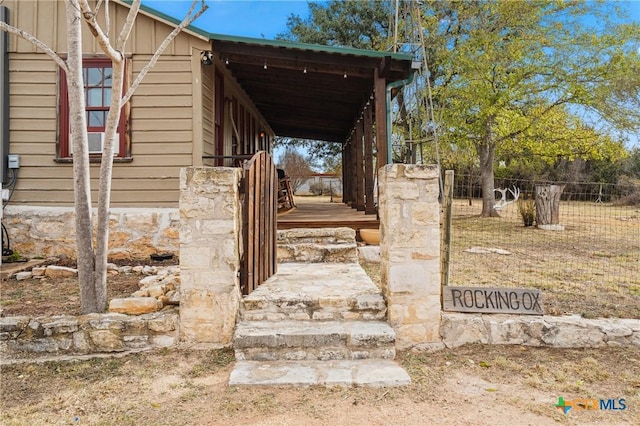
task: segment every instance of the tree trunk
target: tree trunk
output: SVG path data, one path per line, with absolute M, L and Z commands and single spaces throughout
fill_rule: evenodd
M 119 60 L 112 58 L 112 95 L 109 112 L 105 128 L 105 144 L 101 160 L 96 240 L 96 253 L 94 283 L 98 312 L 102 312 L 106 309 L 107 301 L 107 283 L 106 268 L 108 257 L 109 223 L 109 212 L 112 176 L 114 149 L 114 145 L 119 142 L 117 131 L 120 116 L 122 92 L 124 73 L 124 57 Z
M 537 226 L 554 225 L 559 225 L 559 215 L 560 199 L 565 186 L 566 185 L 535 185 L 536 218 Z
M 495 152 L 495 133 L 493 127 L 494 121 L 494 117 L 488 117 L 486 125 L 486 132 L 484 141 L 477 146 L 480 163 L 483 204 L 481 215 L 483 217 L 500 217 L 494 207 L 495 203 L 494 180 L 494 168 L 493 168 Z
M 81 27 L 82 21 L 77 1 L 66 2 L 68 66 L 67 79 L 70 110 L 69 115 L 70 130 L 72 135 L 75 215 L 76 221 L 77 261 L 81 303 L 81 312 L 85 314 L 98 311 L 94 282 L 94 256 L 92 236 L 91 200 L 89 166 L 88 144 L 86 130 L 85 99 L 82 75 L 82 46 Z
M 493 167 L 495 146 L 491 143 L 484 143 L 478 146 L 478 152 L 480 160 L 481 180 L 482 195 L 483 203 L 481 217 L 499 217 L 499 215 L 494 208 L 495 201 L 494 188 L 494 171 Z

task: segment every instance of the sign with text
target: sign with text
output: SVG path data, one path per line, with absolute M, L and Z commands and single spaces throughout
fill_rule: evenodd
M 504 288 L 463 287 L 451 286 L 443 286 L 443 307 L 444 311 L 463 312 L 488 313 L 501 313 L 520 314 L 543 315 L 542 300 L 542 294 L 539 290 L 533 289 Z

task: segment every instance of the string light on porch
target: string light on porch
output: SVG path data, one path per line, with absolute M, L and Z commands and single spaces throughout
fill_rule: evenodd
M 263 69 L 267 70 L 268 68 L 266 60 L 264 63 Z
M 305 64 L 303 72 L 305 75 L 307 72 L 307 67 Z
M 225 65 L 229 65 L 229 61 L 228 56 L 225 60 Z
M 345 68 L 343 76 L 343 78 L 345 78 L 346 80 L 347 76 L 347 72 Z

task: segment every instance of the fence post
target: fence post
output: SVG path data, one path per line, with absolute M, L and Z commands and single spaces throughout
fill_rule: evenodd
M 454 174 L 454 170 L 447 170 L 445 173 L 443 203 L 443 220 L 441 250 L 441 287 L 447 286 L 449 283 L 450 259 L 451 234 L 452 216 L 452 208 L 453 190 Z

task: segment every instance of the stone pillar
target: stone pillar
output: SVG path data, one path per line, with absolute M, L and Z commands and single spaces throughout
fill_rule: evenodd
M 180 324 L 180 340 L 187 344 L 211 344 L 215 346 L 227 346 L 231 344 L 241 297 L 239 287 L 240 252 L 241 238 L 241 209 L 239 197 L 239 184 L 241 177 L 241 168 L 224 168 L 192 167 L 181 169 L 180 182 L 180 257 L 181 279 Z
M 380 195 L 381 270 L 383 291 L 387 300 L 389 321 L 396 332 L 396 345 L 399 350 L 414 347 L 427 347 L 442 343 L 439 332 L 441 307 L 440 294 L 440 209 L 438 201 L 438 166 L 428 165 L 415 165 L 389 164 L 380 169 L 379 187 Z

